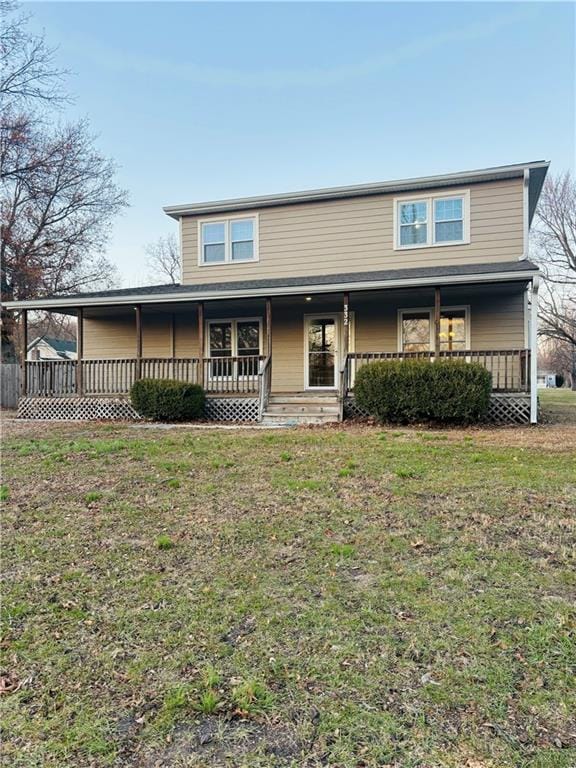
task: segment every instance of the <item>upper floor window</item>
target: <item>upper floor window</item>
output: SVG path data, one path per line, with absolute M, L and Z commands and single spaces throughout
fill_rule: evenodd
M 199 221 L 199 261 L 200 265 L 220 264 L 238 262 L 254 261 L 258 259 L 257 248 L 257 217 L 246 217 L 230 219 Z
M 398 249 L 460 244 L 469 242 L 469 192 L 448 196 L 433 195 L 415 199 L 395 199 L 395 216 L 396 224 L 394 238 L 394 247 Z

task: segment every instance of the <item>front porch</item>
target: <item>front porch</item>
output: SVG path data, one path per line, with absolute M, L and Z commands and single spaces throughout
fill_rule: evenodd
M 141 378 L 172 379 L 201 385 L 207 394 L 206 419 L 249 421 L 296 420 L 305 415 L 323 415 L 322 420 L 339 420 L 359 414 L 354 401 L 354 380 L 359 369 L 368 362 L 415 358 L 464 360 L 482 365 L 492 374 L 493 420 L 517 422 L 535 421 L 535 360 L 531 350 L 528 295 L 532 283 L 518 280 L 488 284 L 472 284 L 301 294 L 286 296 L 198 302 L 159 301 L 145 305 L 78 307 L 78 360 L 25 361 L 20 415 L 68 418 L 131 416 L 128 397 L 132 383 Z

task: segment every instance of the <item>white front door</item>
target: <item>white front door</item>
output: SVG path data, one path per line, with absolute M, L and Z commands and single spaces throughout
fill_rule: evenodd
M 305 389 L 333 389 L 337 387 L 337 380 L 339 364 L 339 324 L 337 315 L 307 316 L 305 327 L 306 356 L 305 365 Z

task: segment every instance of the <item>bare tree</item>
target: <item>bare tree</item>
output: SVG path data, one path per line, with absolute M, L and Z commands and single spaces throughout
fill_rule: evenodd
M 568 172 L 557 177 L 548 177 L 544 185 L 537 212 L 537 222 L 534 233 L 534 256 L 542 271 L 544 282 L 540 300 L 540 335 L 548 339 L 553 339 L 569 348 L 568 356 L 572 361 L 572 386 L 576 390 L 576 184 L 570 173 Z
M 557 374 L 561 374 L 568 385 L 574 387 L 573 377 L 574 373 L 574 356 L 576 349 L 567 342 L 559 340 L 555 338 L 546 338 L 540 343 L 539 363 L 542 367 Z
M 58 339 L 63 339 L 72 341 L 76 340 L 77 321 L 75 317 L 60 313 L 34 313 L 29 319 L 29 328 L 28 337 L 31 342 L 35 338 L 47 336 Z
M 1 33 L 0 50 L 0 93 L 3 105 L 3 110 L 20 109 L 24 103 L 35 106 L 39 101 L 49 103 L 53 106 L 57 103 L 67 100 L 62 89 L 63 80 L 67 73 L 54 65 L 54 49 L 48 47 L 43 37 L 30 34 L 26 28 L 29 17 L 27 14 L 17 14 L 17 3 L 10 0 L 0 0 Z
M 104 249 L 113 219 L 127 204 L 126 192 L 118 188 L 114 179 L 115 165 L 95 149 L 93 136 L 86 121 L 67 125 L 55 124 L 56 110 L 67 100 L 62 87 L 66 73 L 54 65 L 54 51 L 46 46 L 44 39 L 27 32 L 27 16 L 17 15 L 15 3 L 0 0 L 0 63 L 2 67 L 0 78 L 0 175 L 2 182 L 0 201 L 2 235 L 0 245 L 2 299 L 23 299 L 55 293 L 69 293 L 84 289 L 95 289 L 112 284 L 115 278 L 115 267 L 105 258 Z M 14 356 L 14 318 L 3 310 L 2 315 L 2 358 Z
M 153 280 L 159 279 L 170 284 L 179 284 L 181 277 L 181 266 L 180 255 L 176 237 L 172 234 L 165 237 L 159 237 L 157 241 L 146 246 L 147 262 Z

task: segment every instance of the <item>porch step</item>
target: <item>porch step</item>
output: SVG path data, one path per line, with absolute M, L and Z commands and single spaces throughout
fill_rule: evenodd
M 273 425 L 284 426 L 304 424 L 318 424 L 333 423 L 338 421 L 338 413 L 309 413 L 295 412 L 271 413 L 267 411 L 263 414 L 262 424 L 271 426 Z
M 339 405 L 337 395 L 332 392 L 291 392 L 270 394 L 268 404 L 263 419 L 263 424 L 273 425 L 306 424 L 321 424 L 339 421 Z
M 306 404 L 329 405 L 338 403 L 337 395 L 332 392 L 324 392 L 320 393 L 310 392 L 297 392 L 289 393 L 280 393 L 270 394 L 269 399 L 269 404 Z
M 325 403 L 307 402 L 277 402 L 269 403 L 266 412 L 270 414 L 280 414 L 284 413 L 293 414 L 338 414 L 339 410 L 338 403 L 330 401 Z

